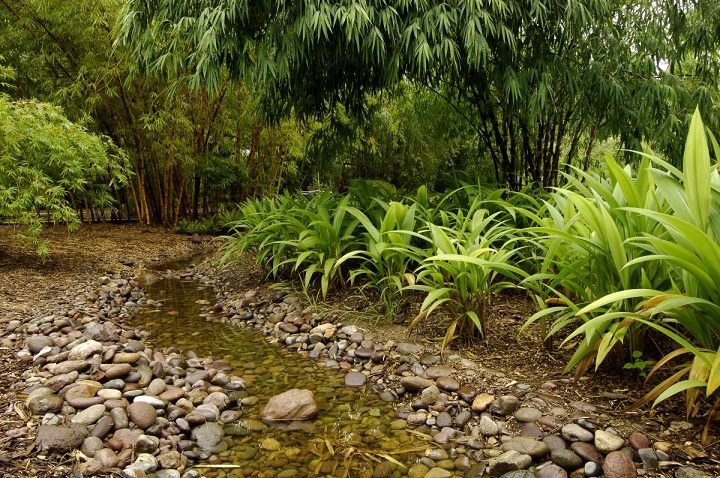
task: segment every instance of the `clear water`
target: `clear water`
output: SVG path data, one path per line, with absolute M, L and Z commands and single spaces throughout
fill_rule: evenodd
M 393 430 L 390 423 L 396 418 L 392 405 L 380 400 L 375 393 L 366 389 L 352 390 L 345 387 L 343 373 L 328 369 L 272 343 L 260 333 L 208 320 L 201 315 L 214 299 L 214 290 L 199 286 L 197 282 L 174 279 L 162 279 L 146 288 L 146 298 L 163 302 L 163 307 L 144 306 L 134 320 L 134 324 L 150 332 L 149 345 L 156 349 L 176 346 L 185 352 L 193 351 L 202 357 L 211 355 L 227 360 L 233 367 L 231 374 L 244 377 L 247 384 L 246 393 L 258 399 L 256 404 L 242 407 L 239 424 L 230 425 L 225 429 L 233 434 L 231 447 L 210 460 L 211 464 L 224 467 L 202 469 L 204 477 L 370 476 L 376 466 L 388 467 L 388 456 L 409 467 L 427 446 L 425 439 L 409 430 Z M 313 391 L 320 412 L 318 418 L 296 430 L 266 427 L 258 420 L 260 411 L 270 397 L 292 388 L 306 388 Z M 280 449 L 275 451 L 262 450 L 262 443 L 269 438 L 279 441 Z M 407 469 L 399 465 L 389 476 L 404 476 Z

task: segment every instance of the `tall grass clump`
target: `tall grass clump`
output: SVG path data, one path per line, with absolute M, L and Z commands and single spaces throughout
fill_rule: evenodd
M 658 359 L 647 378 L 662 370 L 668 370 L 668 376 L 638 403 L 661 402 L 674 394 L 685 392 L 687 413 L 692 414 L 700 395 L 714 396 L 720 386 L 720 205 L 720 178 L 715 165 L 711 164 L 710 152 L 700 114 L 696 111 L 690 126 L 681 171 L 659 158 L 645 155 L 635 176 L 628 168 L 621 169 L 612 159 L 607 160 L 611 178 L 605 181 L 586 175 L 572 184 L 573 189 L 558 190 L 547 204 L 547 219 L 536 231 L 541 235 L 536 241 L 544 247 L 546 259 L 538 273 L 525 280 L 543 308 L 529 320 L 527 325 L 552 317 L 551 336 L 570 324 L 575 327 L 564 341 L 580 340 L 566 369 L 584 373 L 594 360 L 596 369 L 612 353 L 626 348 L 649 352 L 644 339 L 649 331 L 662 334 L 676 344 L 675 348 Z M 710 134 L 716 157 L 720 150 Z

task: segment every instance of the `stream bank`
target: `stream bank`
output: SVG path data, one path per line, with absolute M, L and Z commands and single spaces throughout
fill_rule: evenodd
M 657 451 L 669 454 L 661 472 L 665 477 L 687 472 L 693 468 L 685 466 L 694 460 L 694 468 L 711 469 L 712 448 L 704 449 L 694 440 L 700 429 L 698 425 L 656 415 L 620 416 L 617 410 L 630 399 L 622 383 L 601 382 L 593 388 L 589 379 L 578 389 L 572 388 L 568 379 L 557 374 L 538 373 L 537 377 L 529 376 L 524 370 L 497 366 L 499 361 L 513 359 L 493 350 L 460 351 L 441 356 L 434 345 L 416 337 L 417 343 L 408 342 L 403 336 L 385 333 L 383 327 L 373 328 L 362 322 L 355 323 L 347 313 L 315 313 L 292 296 L 279 297 L 277 291 L 266 291 L 249 272 L 238 269 L 218 272 L 205 264 L 181 274 L 218 287 L 220 302 L 203 319 L 231 322 L 233 326 L 265 332 L 276 342 L 289 345 L 303 355 L 317 354 L 318 362 L 328 368 L 355 371 L 342 377 L 358 381 L 365 380 L 366 394 L 378 392 L 396 412 L 391 426 L 414 437 L 422 434 L 432 437 L 431 445 L 415 456 L 406 470 L 388 460 L 372 461 L 365 474 L 392 476 L 411 472 L 415 476 L 478 476 L 478 467 L 511 451 L 509 447 L 535 445 L 543 440 L 513 441 L 517 436 L 527 432 L 542 433 L 543 438 L 559 435 L 565 447 L 580 455 L 568 445 L 580 442 L 596 447 L 596 434 L 617 446 L 618 441 L 593 431 L 591 441 L 583 441 L 563 428 L 574 423 L 587 431 L 595 425 L 612 436 L 614 428 L 623 440 L 619 452 L 629 456 L 630 450 L 622 448 L 644 445 L 643 441 L 626 441 L 634 430 L 647 437 L 657 457 Z M 28 339 L 37 336 L 53 336 L 53 347 L 63 348 L 73 342 L 54 342 L 58 335 L 74 333 L 68 326 L 84 334 L 88 324 L 97 322 L 122 332 L 118 340 L 104 343 L 99 371 L 105 364 L 106 347 L 120 353 L 143 353 L 151 349 L 147 366 L 160 359 L 152 348 L 152 335 L 145 330 L 125 329 L 117 311 L 121 309 L 112 297 L 100 308 L 94 300 L 90 306 L 79 299 L 84 294 L 97 292 L 114 283 L 121 289 L 131 284 L 118 282 L 136 276 L 141 268 L 152 262 L 150 250 L 160 251 L 159 236 L 137 241 L 135 251 L 128 247 L 127 238 L 119 238 L 117 249 L 126 248 L 119 260 L 102 262 L 108 250 L 98 250 L 92 261 L 86 260 L 98 240 L 90 232 L 83 237 L 86 243 L 74 237 L 76 251 L 69 245 L 65 257 L 70 273 L 62 274 L 63 263 L 45 270 L 37 265 L 23 271 L 22 263 L 10 268 L 9 275 L 17 273 L 16 284 L 5 282 L 3 291 L 13 291 L 28 301 L 27 310 L 13 310 L 2 317 L 2 356 L 8 393 L 3 391 L 0 429 L 3 433 L 3 446 L 0 457 L 7 472 L 17 476 L 17 470 L 24 469 L 24 476 L 67 476 L 84 463 L 78 454 L 39 453 L 36 438 L 41 416 L 29 415 L 23 407 L 27 399 L 22 392 L 29 388 L 21 382 L 31 379 L 46 380 L 56 376 L 46 365 L 38 366 L 33 361 L 18 361 L 17 354 L 26 348 Z M 549 454 L 538 451 L 529 464 L 524 456 L 517 462 L 528 467 L 514 472 L 516 476 L 542 476 L 543 469 L 562 474 L 552 455 L 572 455 L 551 450 Z M 166 358 L 189 362 L 192 367 L 216 374 L 224 370 L 223 356 L 209 359 L 178 348 L 164 352 Z M 145 433 L 139 449 L 136 442 L 128 448 L 136 460 L 139 450 L 151 450 L 155 446 L 154 435 Z M 271 454 L 281 451 L 261 450 L 257 451 L 273 458 L 275 467 L 289 458 Z M 334 333 L 324 337 L 331 327 L 325 326 L 321 340 L 312 329 L 327 323 L 335 326 Z M 163 450 L 161 446 L 147 455 L 160 456 L 163 452 L 176 451 L 187 458 L 178 448 Z M 41 283 L 49 287 L 23 290 L 23 283 Z M 342 467 L 326 468 L 318 468 L 318 473 L 332 474 Z M 636 474 L 644 472 L 642 460 L 632 464 Z M 227 476 L 231 469 L 216 469 L 216 476 Z M 483 413 L 481 401 L 475 404 L 478 396 L 488 403 Z M 142 352 L 126 350 L 131 341 L 131 348 L 143 346 Z M 156 381 L 150 392 L 157 392 L 162 385 Z M 88 322 L 74 324 L 65 322 L 89 318 Z M 307 314 L 308 323 L 293 322 Z M 108 277 L 108 284 L 98 284 L 101 276 Z M 449 375 L 434 377 L 438 373 L 446 374 L 447 366 L 453 370 Z M 197 469 L 207 476 L 214 469 Z M 552 428 L 547 420 L 554 417 L 556 426 Z M 143 260 L 133 259 L 133 254 L 146 256 Z M 148 395 L 148 385 L 140 388 L 144 395 Z M 177 383 L 168 383 L 167 377 L 163 380 L 166 388 Z M 461 387 L 454 392 L 452 379 Z M 670 444 L 667 452 L 662 451 L 663 443 Z M 304 373 L 304 367 L 298 367 L 298 377 Z M 321 457 L 330 452 L 318 448 Z M 337 344 L 336 357 L 329 355 Z M 133 239 L 143 234 L 133 230 Z M 535 371 L 534 364 L 527 363 L 528 369 Z M 142 292 L 131 287 L 129 294 Z M 268 441 L 269 448 L 275 448 L 275 442 Z M 463 387 L 475 389 L 470 391 L 460 392 Z M 628 465 L 626 458 L 619 458 L 620 462 Z M 88 369 L 96 365 L 93 357 Z M 347 390 L 343 382 L 337 389 Z M 222 463 L 218 455 L 213 463 Z M 348 341 L 343 350 L 341 340 Z M 113 472 L 97 471 L 93 475 Z M 515 450 L 518 455 L 532 456 Z M 178 244 L 189 245 L 178 238 Z M 498 408 L 509 403 L 509 409 Z M 294 447 L 287 446 L 291 456 Z M 512 350 L 500 351 L 512 355 Z M 517 404 L 520 408 L 509 412 Z M 605 394 L 596 393 L 604 388 Z M 111 236 L 112 232 L 100 231 Z

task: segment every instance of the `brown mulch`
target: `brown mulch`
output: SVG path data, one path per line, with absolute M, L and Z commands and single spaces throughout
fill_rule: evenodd
M 17 361 L 15 354 L 22 345 L 22 336 L 12 341 L 6 331 L 6 324 L 13 319 L 25 320 L 41 310 L 51 308 L 80 284 L 93 283 L 102 275 L 134 276 L 150 265 L 190 254 L 198 248 L 187 237 L 170 233 L 164 229 L 132 225 L 102 225 L 82 226 L 80 231 L 70 234 L 62 227 L 48 227 L 43 236 L 51 240 L 51 256 L 43 263 L 33 251 L 13 241 L 11 228 L 0 226 L 0 477 L 73 477 L 75 466 L 72 456 L 40 456 L 32 447 L 37 418 L 27 416 L 22 395 L 15 385 L 22 380 L 31 365 Z M 535 392 L 542 383 L 553 382 L 556 388 L 542 392 L 541 397 L 550 403 L 566 407 L 574 401 L 592 403 L 598 410 L 592 417 L 626 435 L 635 430 L 643 432 L 655 441 L 668 441 L 676 446 L 678 461 L 709 471 L 714 476 L 720 476 L 720 424 L 713 422 L 704 441 L 701 436 L 706 421 L 702 411 L 686 425 L 683 406 L 681 400 L 670 400 L 653 411 L 647 407 L 629 412 L 625 410 L 649 389 L 637 376 L 616 366 L 589 373 L 577 382 L 562 371 L 572 352 L 556 344 L 545 349 L 536 326 L 520 332 L 520 328 L 533 312 L 533 305 L 521 291 L 512 291 L 503 294 L 495 300 L 488 322 L 488 333 L 484 340 L 469 344 L 451 343 L 445 354 L 459 353 L 478 362 L 498 380 L 482 385 L 494 393 L 514 392 L 513 383 L 529 384 Z M 330 301 L 316 306 L 362 319 L 363 328 L 378 337 L 391 338 L 398 342 L 407 340 L 406 326 L 417 311 L 418 303 L 414 302 L 402 313 L 395 324 L 390 324 L 377 314 L 371 298 L 352 291 L 330 297 Z M 239 291 L 268 286 L 251 279 L 260 275 L 246 273 L 252 265 L 247 262 L 218 274 L 223 282 L 229 282 L 232 289 Z M 413 332 L 410 339 L 440 351 L 435 339 L 444 333 L 443 324 L 427 320 Z

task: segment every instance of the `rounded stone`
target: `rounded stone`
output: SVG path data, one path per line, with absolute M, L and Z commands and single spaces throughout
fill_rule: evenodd
M 86 455 L 90 457 L 94 457 L 97 451 L 103 448 L 103 440 L 95 436 L 90 436 L 85 439 L 82 444 L 80 450 Z
M 606 478 L 633 478 L 637 477 L 637 470 L 630 456 L 622 451 L 613 451 L 606 456 L 602 466 Z
M 410 376 L 401 378 L 400 384 L 404 389 L 413 392 L 418 392 L 423 390 L 434 385 L 433 381 L 421 377 L 413 376 Z
M 151 404 L 141 401 L 139 402 L 133 402 L 128 408 L 128 412 L 130 419 L 138 428 L 145 429 L 154 424 L 157 418 L 157 411 Z
M 74 423 L 79 423 L 87 426 L 95 423 L 102 417 L 106 410 L 105 406 L 102 404 L 97 404 L 91 406 L 77 414 L 77 415 L 70 420 Z
M 430 469 L 424 478 L 449 478 L 453 476 L 453 474 L 449 471 L 445 469 L 439 467 L 435 467 L 435 468 Z
M 212 452 L 215 447 L 220 443 L 224 435 L 224 431 L 222 426 L 214 422 L 210 422 L 199 426 L 192 431 L 192 437 L 196 442 L 201 451 Z
M 44 347 L 52 347 L 54 344 L 54 340 L 50 337 L 42 335 L 36 335 L 29 337 L 26 341 L 26 346 L 30 351 L 34 355 L 41 351 Z
M 503 444 L 501 448 L 505 452 L 513 450 L 523 454 L 530 455 L 532 458 L 537 459 L 542 457 L 551 452 L 547 444 L 541 441 L 535 439 L 523 437 L 515 437 Z
M 536 422 L 541 418 L 542 414 L 538 409 L 531 407 L 521 407 L 513 413 L 514 418 L 519 422 Z
M 355 371 L 351 371 L 345 375 L 345 386 L 352 388 L 359 388 L 364 386 L 367 381 L 367 375 L 360 372 Z
M 625 441 L 623 438 L 600 429 L 595 431 L 594 438 L 594 443 L 599 452 L 603 454 L 607 454 L 611 452 L 616 451 L 623 447 Z
M 439 377 L 436 381 L 436 385 L 443 390 L 452 392 L 460 390 L 460 385 L 458 381 L 452 377 Z
M 537 471 L 536 476 L 538 478 L 567 478 L 568 476 L 566 470 L 560 467 L 555 464 L 550 464 Z
M 63 398 L 53 395 L 45 395 L 41 396 L 37 396 L 31 399 L 29 403 L 29 409 L 33 415 L 43 415 L 47 413 L 57 413 L 61 411 L 63 406 L 64 401 Z
M 499 425 L 494 421 L 492 419 L 490 415 L 485 413 L 481 415 L 481 416 L 478 428 L 481 434 L 485 436 L 494 436 L 498 434 L 500 430 Z
M 570 445 L 570 449 L 573 451 L 585 461 L 592 461 L 596 463 L 601 464 L 603 460 L 602 456 L 598 451 L 595 446 L 590 443 L 584 442 L 575 442 Z
M 261 448 L 269 452 L 279 451 L 281 449 L 281 445 L 279 441 L 273 438 L 266 438 L 261 441 Z
M 591 442 L 594 438 L 594 434 L 577 424 L 572 423 L 566 425 L 562 427 L 561 431 L 563 438 L 571 442 Z
M 490 408 L 491 411 L 500 415 L 505 416 L 510 415 L 516 411 L 520 406 L 520 401 L 517 397 L 510 395 L 504 395 L 494 400 L 491 405 Z
M 583 460 L 573 450 L 562 448 L 551 451 L 551 461 L 555 464 L 567 470 L 574 470 L 583 466 Z
M 95 453 L 95 459 L 101 464 L 103 469 L 112 468 L 116 466 L 118 462 L 118 458 L 116 454 L 112 449 L 108 448 L 102 448 Z
M 647 436 L 639 432 L 634 432 L 629 435 L 628 440 L 629 444 L 633 449 L 638 450 L 642 448 L 650 448 L 650 442 Z

